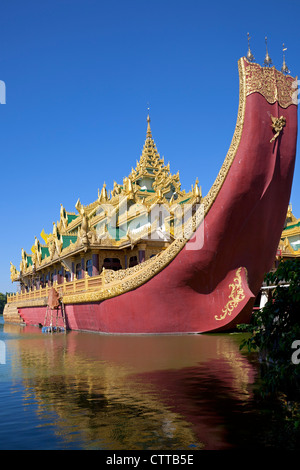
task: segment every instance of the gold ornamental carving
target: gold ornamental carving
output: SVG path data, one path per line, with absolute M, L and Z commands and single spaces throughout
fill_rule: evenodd
M 229 299 L 226 305 L 222 310 L 223 315 L 217 316 L 216 314 L 214 319 L 219 320 L 223 320 L 227 315 L 230 316 L 240 302 L 245 298 L 245 294 L 242 285 L 241 272 L 242 268 L 240 267 L 236 272 L 235 277 L 233 281 L 233 283 L 229 284 L 229 289 L 231 289 L 231 292 L 228 298 L 230 298 Z
M 295 80 L 291 77 L 287 76 L 275 69 L 275 67 L 262 67 L 258 64 L 249 64 L 249 65 L 245 67 L 246 85 L 246 96 L 256 92 L 261 94 L 266 99 L 268 103 L 272 104 L 276 102 L 283 108 L 286 108 L 292 104 L 296 104 L 293 97 L 295 90 L 294 84 Z
M 13 262 L 10 262 L 10 266 L 11 280 L 12 282 L 19 279 L 20 271 L 18 271 L 16 267 L 11 263 Z
M 286 118 L 283 116 L 279 116 L 281 117 L 277 118 L 271 115 L 272 125 L 272 127 L 274 134 L 273 138 L 270 141 L 270 143 L 276 140 L 280 133 L 282 131 L 286 124 Z

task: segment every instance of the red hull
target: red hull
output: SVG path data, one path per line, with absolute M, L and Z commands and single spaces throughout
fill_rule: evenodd
M 247 95 L 241 137 L 236 154 L 221 188 L 203 222 L 205 226 L 197 228 L 204 233 L 204 246 L 198 250 L 190 250 L 193 238 L 164 269 L 143 285 L 119 296 L 96 303 L 66 305 L 67 326 L 72 329 L 96 331 L 110 333 L 191 333 L 230 330 L 238 324 L 249 320 L 254 300 L 261 286 L 265 274 L 272 266 L 284 224 L 291 191 L 296 151 L 297 127 L 297 106 L 292 104 L 282 109 L 277 102 L 271 104 L 258 92 Z M 45 307 L 19 308 L 20 313 L 27 324 L 44 323 Z M 271 143 L 273 135 L 270 116 L 286 116 L 286 125 L 277 139 Z M 246 68 L 250 65 L 245 61 Z

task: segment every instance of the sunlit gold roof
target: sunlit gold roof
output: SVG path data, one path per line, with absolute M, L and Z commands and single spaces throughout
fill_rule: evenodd
M 165 165 L 164 158 L 160 156 L 153 138 L 150 123 L 150 117 L 148 113 L 146 137 L 140 158 L 128 176 L 124 177 L 122 184 L 115 181 L 112 190 L 108 190 L 104 181 L 101 191 L 98 188 L 98 196 L 95 201 L 84 206 L 78 198 L 75 206 L 77 213 L 67 211 L 61 203 L 60 218 L 53 226 L 52 233 L 46 233 L 42 229 L 41 236 L 44 243 L 40 243 L 37 239 L 29 255 L 22 249 L 22 258 L 19 270 L 24 273 L 30 267 L 47 265 L 56 259 L 68 256 L 72 253 L 89 246 L 101 245 L 101 249 L 107 246 L 108 249 L 115 248 L 120 248 L 137 243 L 138 239 L 132 237 L 125 223 L 143 215 L 147 216 L 155 204 L 162 204 L 171 208 L 172 204 L 190 203 L 200 202 L 202 197 L 197 178 L 195 184 L 189 192 L 182 190 L 179 176 L 179 172 L 172 174 L 170 170 L 170 164 Z M 112 217 L 116 217 L 116 230 L 117 238 L 113 239 L 107 237 L 108 227 Z M 144 233 L 153 231 L 155 227 L 145 223 L 145 230 L 141 229 L 140 238 Z M 13 266 L 12 270 L 14 278 L 18 277 L 19 272 Z M 131 204 L 135 204 L 135 210 L 132 210 Z

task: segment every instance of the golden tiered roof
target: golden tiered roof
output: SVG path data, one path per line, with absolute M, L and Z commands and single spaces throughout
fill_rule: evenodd
M 170 171 L 170 164 L 164 165 L 164 158 L 161 158 L 156 148 L 152 135 L 150 124 L 150 118 L 148 114 L 147 121 L 147 135 L 140 160 L 136 164 L 136 168 L 131 171 L 129 178 L 133 184 L 137 184 L 139 188 L 139 196 L 144 197 L 143 191 L 150 189 L 143 185 L 143 181 L 150 180 L 152 189 L 156 194 L 152 197 L 151 202 L 165 199 L 166 198 L 169 202 L 173 195 L 181 196 L 185 196 L 185 191 L 181 191 L 181 186 L 179 176 L 179 171 L 176 175 L 172 175 Z
M 279 257 L 286 258 L 293 258 L 300 257 L 300 220 L 295 217 L 292 211 L 292 207 L 293 206 L 289 205 L 286 218 L 285 226 L 282 233 L 280 243 L 278 248 L 279 250 Z
M 119 184 L 115 181 L 112 190 L 108 191 L 105 182 L 100 192 L 100 189 L 96 200 L 90 204 L 83 206 L 79 198 L 75 206 L 77 212 L 68 212 L 61 203 L 60 220 L 53 224 L 52 233 L 41 232 L 42 243 L 36 238 L 30 254 L 26 253 L 22 248 L 22 257 L 19 271 L 11 264 L 11 280 L 19 280 L 20 272 L 25 275 L 35 269 L 41 269 L 59 260 L 61 261 L 81 251 L 91 248 L 108 249 L 120 249 L 132 246 L 142 239 L 146 239 L 158 226 L 158 220 L 150 220 L 149 215 L 155 205 L 163 205 L 169 215 L 163 220 L 170 230 L 172 223 L 174 204 L 191 203 L 200 202 L 202 196 L 197 179 L 190 192 L 181 189 L 179 173 L 172 174 L 170 170 L 170 164 L 165 165 L 164 160 L 158 152 L 152 134 L 150 123 L 150 118 L 148 114 L 146 138 L 140 158 L 128 176 L 123 178 L 123 182 Z M 133 222 L 140 227 L 136 234 L 132 227 Z

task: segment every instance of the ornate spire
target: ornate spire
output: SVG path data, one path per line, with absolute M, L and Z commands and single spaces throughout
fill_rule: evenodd
M 264 65 L 269 66 L 271 66 L 272 62 L 272 61 L 268 53 L 267 42 L 267 37 L 265 37 L 266 49 L 266 55 L 264 61 Z
M 147 128 L 147 139 L 153 138 L 152 137 L 152 136 L 150 124 L 150 117 L 148 113 L 147 120 L 148 123 Z
M 106 183 L 104 182 L 101 192 L 100 194 L 99 189 L 98 190 L 98 201 L 100 202 L 104 202 L 108 200 L 108 196 L 106 188 Z
M 283 64 L 281 70 L 282 73 L 289 74 L 290 72 L 285 62 L 285 51 L 288 49 L 284 47 L 284 43 L 283 45 Z
M 250 45 L 250 38 L 249 33 L 247 33 L 248 39 L 248 50 L 246 58 L 247 58 L 249 62 L 253 62 L 254 61 L 254 57 L 252 53 L 251 54 Z
M 202 191 L 201 186 L 199 189 L 199 182 L 198 178 L 196 178 L 195 185 L 193 189 L 193 193 L 198 203 L 202 198 Z
M 156 169 L 158 163 L 160 167 L 163 163 L 163 159 L 160 159 L 160 155 L 159 155 L 153 138 L 152 135 L 150 124 L 150 117 L 148 113 L 147 120 L 147 131 L 146 138 L 142 152 L 142 154 L 138 163 L 139 167 L 146 166 L 146 167 L 150 165 L 152 167 L 153 165 Z M 138 167 L 135 169 L 138 170 Z

